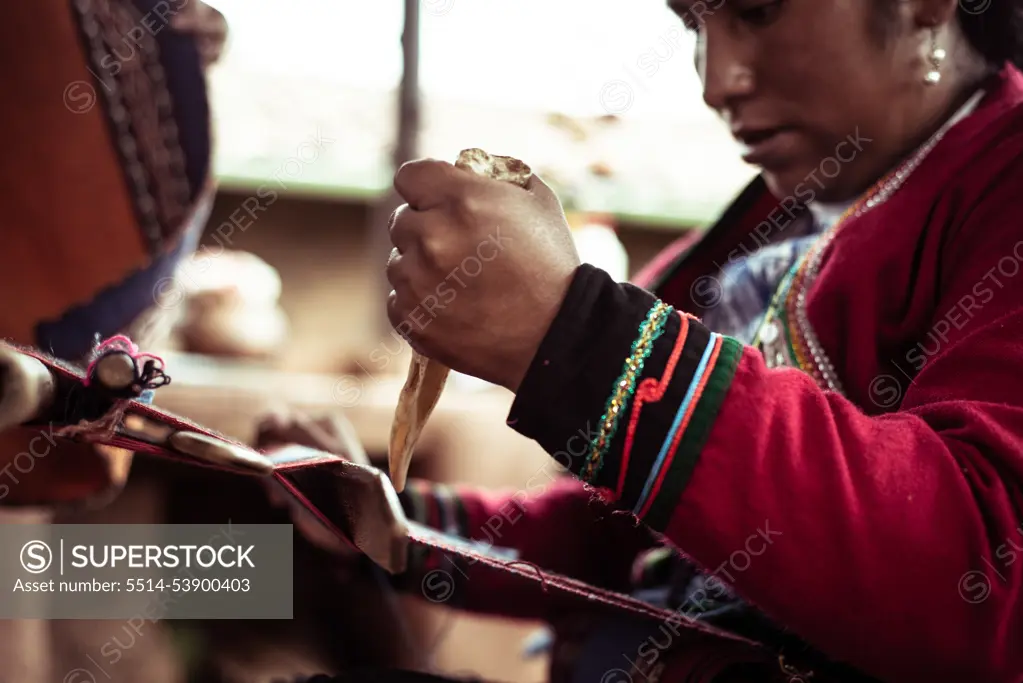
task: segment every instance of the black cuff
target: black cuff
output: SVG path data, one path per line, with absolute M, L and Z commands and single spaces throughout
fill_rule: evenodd
M 582 266 L 573 280 L 567 296 L 529 368 L 510 411 L 508 424 L 520 433 L 538 442 L 557 462 L 610 498 L 619 509 L 630 510 L 655 530 L 663 530 L 690 477 L 744 349 L 738 341 L 713 334 L 697 320 L 670 309 L 651 294 L 632 285 L 615 283 L 606 273 L 590 266 Z M 620 381 L 626 381 L 626 364 L 631 358 L 634 383 L 618 396 L 619 411 L 599 459 L 588 471 L 593 444 L 601 432 L 604 415 Z
M 561 308 L 541 344 L 520 386 L 506 423 L 518 432 L 536 441 L 562 465 L 578 475 L 585 466 L 591 442 L 598 434 L 605 406 L 641 326 L 657 299 L 651 294 L 633 285 L 616 283 L 607 273 L 585 263 L 577 270 Z

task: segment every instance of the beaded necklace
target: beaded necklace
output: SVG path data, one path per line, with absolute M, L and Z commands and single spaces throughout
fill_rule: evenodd
M 849 222 L 885 203 L 905 182 L 945 135 L 950 128 L 974 108 L 983 96 L 983 91 L 978 91 L 967 103 L 920 147 L 915 154 L 879 180 L 858 200 L 838 218 L 835 222 L 790 269 L 779 285 L 754 338 L 753 345 L 761 351 L 768 367 L 793 366 L 802 369 L 812 376 L 821 388 L 844 393 L 835 368 L 819 341 L 808 319 L 806 307 L 807 294 L 817 278 L 827 248 L 841 229 Z

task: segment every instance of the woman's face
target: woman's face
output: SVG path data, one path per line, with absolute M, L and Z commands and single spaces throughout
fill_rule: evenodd
M 696 66 L 703 82 L 705 102 L 719 113 L 745 149 L 744 160 L 761 168 L 771 191 L 779 197 L 793 196 L 799 200 L 844 201 L 858 196 L 915 145 L 934 98 L 924 81 L 930 32 L 914 26 L 909 10 L 895 11 L 890 36 L 878 35 L 877 3 L 872 0 L 669 0 L 669 5 L 697 35 Z

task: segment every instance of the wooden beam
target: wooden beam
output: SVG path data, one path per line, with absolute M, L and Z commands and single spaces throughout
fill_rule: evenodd
M 404 23 L 401 41 L 403 60 L 403 71 L 398 93 L 398 105 L 397 132 L 392 155 L 393 167 L 395 171 L 404 163 L 417 157 L 419 144 L 421 100 L 419 89 L 419 45 L 420 23 L 419 0 L 404 0 Z M 388 334 L 391 326 L 386 317 L 383 304 L 390 289 L 383 270 L 392 247 L 386 228 L 390 216 L 404 201 L 389 187 L 388 192 L 380 199 L 369 213 L 370 247 L 368 256 L 379 273 L 378 286 L 380 306 L 376 325 L 382 335 Z

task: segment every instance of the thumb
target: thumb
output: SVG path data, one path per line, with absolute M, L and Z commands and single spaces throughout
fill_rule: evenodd
M 552 211 L 563 213 L 564 209 L 557 195 L 551 187 L 544 182 L 539 176 L 533 173 L 527 182 L 525 189 L 540 201 L 547 208 Z

